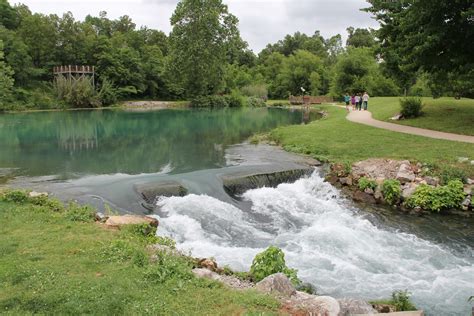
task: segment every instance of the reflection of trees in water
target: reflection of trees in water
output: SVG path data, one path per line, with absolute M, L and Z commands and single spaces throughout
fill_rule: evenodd
M 59 122 L 57 129 L 57 139 L 59 148 L 71 152 L 86 150 L 97 149 L 99 144 L 98 139 L 98 131 L 100 122 L 96 120 L 79 120 L 75 119 L 71 116 L 68 116 Z
M 7 155 L 0 155 L 0 166 L 7 161 L 13 162 L 12 166 L 27 168 L 32 175 L 56 174 L 64 172 L 72 172 L 102 174 L 107 173 L 127 173 L 131 174 L 156 172 L 171 163 L 175 173 L 224 166 L 225 162 L 224 152 L 226 145 L 238 143 L 256 132 L 269 130 L 280 125 L 301 122 L 301 113 L 274 109 L 221 109 L 215 110 L 181 111 L 171 110 L 148 112 L 98 111 L 39 113 L 15 116 L 21 123 L 0 131 L 0 145 L 4 145 L 11 149 Z

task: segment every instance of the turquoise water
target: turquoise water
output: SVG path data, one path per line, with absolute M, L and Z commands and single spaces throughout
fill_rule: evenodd
M 0 116 L 0 168 L 16 168 L 15 175 L 34 176 L 56 175 L 64 179 L 80 177 L 84 175 L 155 173 L 165 168 L 171 173 L 179 173 L 225 166 L 224 150 L 227 145 L 239 143 L 255 133 L 267 131 L 282 125 L 302 123 L 302 112 L 279 109 L 245 109 L 192 110 L 168 110 L 143 112 L 111 111 L 80 111 L 7 114 Z

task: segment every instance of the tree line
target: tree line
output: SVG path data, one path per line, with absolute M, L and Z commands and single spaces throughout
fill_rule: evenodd
M 170 34 L 144 27 L 138 28 L 127 15 L 111 20 L 104 11 L 97 16 L 88 16 L 82 21 L 76 20 L 70 11 L 61 16 L 32 13 L 26 5 L 11 6 L 7 0 L 0 0 L 0 108 L 24 107 L 91 106 L 110 105 L 121 99 L 134 99 L 187 100 L 212 95 L 235 95 L 262 98 L 285 99 L 290 95 L 300 95 L 302 86 L 310 94 L 338 96 L 345 93 L 367 91 L 372 95 L 386 96 L 399 94 L 473 96 L 474 69 L 472 53 L 474 42 L 474 7 L 470 0 L 459 0 L 451 4 L 441 0 L 427 2 L 419 0 L 395 1 L 371 0 L 367 9 L 382 24 L 378 30 L 347 28 L 348 38 L 344 45 L 340 34 L 325 39 L 318 30 L 310 35 L 297 32 L 267 46 L 257 56 L 240 36 L 237 19 L 220 0 L 181 0 L 171 18 L 172 30 Z M 72 88 L 53 82 L 52 68 L 58 65 L 95 65 L 97 73 L 97 90 L 83 83 Z

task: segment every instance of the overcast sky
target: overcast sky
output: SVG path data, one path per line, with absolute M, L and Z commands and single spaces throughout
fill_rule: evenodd
M 240 22 L 239 26 L 242 38 L 248 42 L 251 48 L 257 53 L 269 43 L 273 43 L 281 39 L 287 34 L 292 34 L 297 31 L 303 32 L 311 35 L 318 29 L 325 38 L 339 33 L 346 39 L 346 28 L 350 26 L 376 28 L 378 24 L 367 13 L 361 12 L 360 8 L 367 7 L 367 2 L 363 0 L 223 0 L 228 4 L 230 12 L 237 16 Z M 70 10 L 77 19 L 83 19 L 88 14 L 97 15 L 101 11 L 107 11 L 109 18 L 116 18 L 123 15 L 129 15 L 137 25 L 161 30 L 168 34 L 171 29 L 169 20 L 178 0 L 21 0 L 9 0 L 10 4 L 24 3 L 34 12 L 39 12 L 47 14 L 54 13 L 60 15 Z

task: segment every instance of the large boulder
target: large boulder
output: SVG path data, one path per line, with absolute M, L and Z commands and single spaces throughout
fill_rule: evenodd
M 296 292 L 286 303 L 287 306 L 291 307 L 290 309 L 304 312 L 304 314 L 309 315 L 334 316 L 338 316 L 340 312 L 340 306 L 337 300 L 329 296 L 318 296 L 312 295 L 302 292 Z
M 297 292 L 296 290 L 286 275 L 282 273 L 278 273 L 269 276 L 264 279 L 256 284 L 256 289 L 261 292 L 268 294 L 275 294 L 280 297 L 290 297 Z
M 343 298 L 345 299 L 340 299 L 338 300 L 340 307 L 341 310 L 339 315 L 343 316 L 347 316 L 359 314 L 373 314 L 378 312 L 373 308 L 371 304 L 370 304 L 365 301 L 347 298 Z
M 400 183 L 405 184 L 403 183 L 413 182 L 415 179 L 415 174 L 410 166 L 410 164 L 404 163 L 402 163 L 399 168 L 396 177 L 396 179 L 400 181 Z
M 159 221 L 155 218 L 150 217 L 146 216 L 136 215 L 125 215 L 121 216 L 110 216 L 105 223 L 106 226 L 115 228 L 119 228 L 126 225 L 147 224 L 153 227 L 158 227 L 159 223 Z

